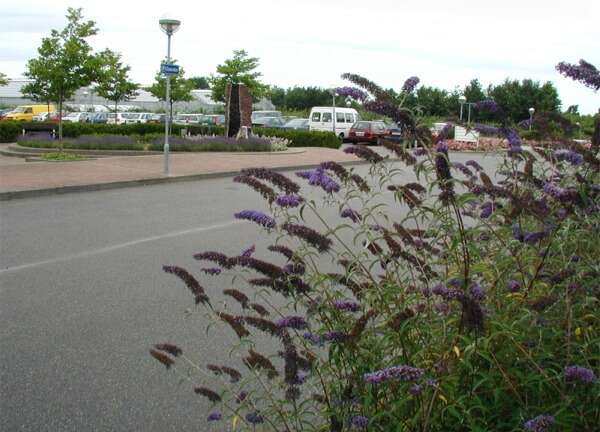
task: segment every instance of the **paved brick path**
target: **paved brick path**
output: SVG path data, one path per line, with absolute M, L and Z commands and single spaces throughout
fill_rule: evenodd
M 72 162 L 12 162 L 4 158 L 0 163 L 0 193 L 103 184 L 133 181 L 163 179 L 163 155 L 146 156 L 110 157 L 93 160 Z M 305 148 L 303 152 L 294 154 L 251 154 L 229 153 L 206 153 L 170 154 L 170 178 L 174 178 L 236 172 L 243 168 L 254 167 L 280 168 L 311 165 L 330 160 L 341 162 L 357 161 L 356 156 L 348 155 L 339 150 L 323 148 Z

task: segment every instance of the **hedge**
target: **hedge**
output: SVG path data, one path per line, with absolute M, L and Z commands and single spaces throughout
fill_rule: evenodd
M 18 136 L 20 133 L 21 129 L 16 122 L 2 121 L 0 124 L 0 143 L 11 143 L 16 141 Z
M 164 133 L 164 124 L 131 124 L 123 125 L 79 123 L 63 123 L 63 138 L 74 138 L 83 135 L 135 135 L 160 134 Z M 343 142 L 331 132 L 324 132 L 300 130 L 291 130 L 264 128 L 254 128 L 253 133 L 257 135 L 285 138 L 290 141 L 289 147 L 324 147 L 338 149 Z M 55 130 L 58 134 L 58 125 L 54 123 L 34 122 L 0 122 L 0 137 L 6 140 L 1 142 L 14 142 L 22 127 L 31 131 L 40 131 Z M 186 129 L 191 135 L 224 135 L 224 127 L 220 126 L 192 125 L 187 126 L 174 124 L 172 128 L 173 135 L 179 135 L 182 129 Z M 1 130 L 6 130 L 6 139 Z

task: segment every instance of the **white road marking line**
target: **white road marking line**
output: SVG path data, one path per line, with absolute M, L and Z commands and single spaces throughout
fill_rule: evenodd
M 24 270 L 48 264 L 52 264 L 90 256 L 102 254 L 128 247 L 173 237 L 225 228 L 233 225 L 245 223 L 245 221 L 237 220 L 233 220 L 228 222 L 224 223 L 173 232 L 144 238 L 117 244 L 97 249 L 90 250 L 75 254 L 58 257 L 37 262 L 31 263 L 0 269 L 0 274 Z

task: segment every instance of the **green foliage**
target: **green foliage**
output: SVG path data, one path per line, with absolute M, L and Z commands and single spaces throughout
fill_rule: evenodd
M 50 36 L 42 39 L 41 45 L 38 49 L 38 58 L 29 60 L 25 74 L 29 78 L 34 80 L 32 85 L 25 87 L 25 92 L 33 96 L 38 100 L 57 100 L 61 119 L 59 125 L 59 137 L 62 138 L 62 114 L 63 102 L 71 97 L 80 88 L 88 85 L 98 78 L 99 62 L 98 57 L 92 54 L 92 49 L 87 40 L 90 37 L 98 33 L 94 21 L 83 21 L 83 16 L 80 9 L 68 8 L 66 27 L 62 31 L 52 30 Z
M 226 86 L 228 82 L 244 84 L 248 89 L 254 100 L 259 100 L 266 92 L 267 86 L 260 82 L 258 78 L 263 75 L 255 70 L 259 65 L 259 59 L 255 57 L 248 57 L 248 53 L 244 50 L 234 50 L 232 59 L 225 59 L 224 63 L 217 66 L 217 75 L 210 78 L 210 82 L 212 89 L 212 99 L 216 101 L 224 102 Z
M 191 84 L 193 89 L 210 89 L 209 78 L 201 76 L 198 76 L 194 77 L 188 78 L 188 80 Z
M 488 95 L 504 110 L 508 117 L 515 123 L 529 118 L 528 110 L 531 106 L 538 112 L 559 112 L 561 103 L 556 89 L 553 84 L 549 81 L 543 84 L 529 79 L 525 79 L 521 81 L 507 79 L 502 84 L 495 86 L 491 86 L 488 90 Z
M 4 73 L 0 72 L 0 86 L 4 86 L 8 84 L 8 79 L 6 75 Z
M 57 153 L 46 153 L 41 156 L 41 158 L 50 161 L 77 161 L 87 159 L 83 156 L 75 153 L 55 152 Z
M 15 142 L 21 131 L 21 126 L 17 122 L 9 121 L 0 121 L 0 143 L 10 143 Z
M 267 95 L 271 101 L 277 108 L 285 111 L 290 110 L 303 111 L 307 113 L 314 106 L 332 106 L 332 97 L 329 90 L 317 87 L 296 87 L 285 89 L 276 86 L 269 89 Z M 338 96 L 336 99 L 336 106 L 346 107 L 346 103 L 344 98 Z
M 190 101 L 194 99 L 191 92 L 194 88 L 194 83 L 184 77 L 185 73 L 184 68 L 180 66 L 178 75 L 166 77 L 164 77 L 159 70 L 155 76 L 155 81 L 152 86 L 145 89 L 151 93 L 151 94 L 162 101 L 166 101 L 166 80 L 170 78 L 170 98 L 169 102 L 172 107 L 173 102 L 180 101 Z M 171 62 L 176 64 L 176 60 L 172 59 Z M 163 60 L 162 65 L 167 61 Z
M 122 64 L 121 59 L 121 55 L 107 49 L 99 54 L 100 64 L 100 70 L 98 73 L 97 85 L 95 91 L 98 95 L 114 102 L 114 108 L 117 113 L 118 102 L 127 101 L 136 96 L 139 86 L 131 81 L 128 76 L 131 67 Z

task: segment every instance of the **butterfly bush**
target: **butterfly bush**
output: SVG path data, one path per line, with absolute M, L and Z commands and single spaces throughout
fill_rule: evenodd
M 193 255 L 201 266 L 192 272 L 170 264 L 163 269 L 188 289 L 198 311 L 208 317 L 206 333 L 198 331 L 199 338 L 208 339 L 215 326 L 222 326 L 235 342 L 226 348 L 227 356 L 196 362 L 186 349 L 169 342 L 153 346 L 149 354 L 172 373 L 190 380 L 190 397 L 201 398 L 205 414 L 197 414 L 222 430 L 315 431 L 557 431 L 561 430 L 596 431 L 600 422 L 600 315 L 600 159 L 597 146 L 565 141 L 559 149 L 523 145 L 516 128 L 502 121 L 492 132 L 507 141 L 508 150 L 464 162 L 449 148 L 444 132 L 435 137 L 408 111 L 391 103 L 392 98 L 380 87 L 359 75 L 343 75 L 368 96 L 364 105 L 392 113 L 406 128 L 406 144 L 386 143 L 381 151 L 351 146 L 346 152 L 364 160 L 362 168 L 347 168 L 332 161 L 289 176 L 262 168 L 244 170 L 234 181 L 263 198 L 265 211 L 242 210 L 235 217 L 256 223 L 246 225 L 270 241 L 269 247 L 234 245 L 232 254 L 207 249 Z M 488 100 L 479 107 L 501 114 Z

